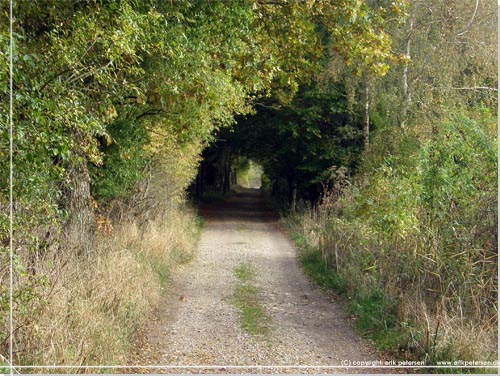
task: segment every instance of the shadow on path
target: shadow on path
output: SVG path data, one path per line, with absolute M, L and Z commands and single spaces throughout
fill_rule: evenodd
M 238 192 L 234 193 L 231 197 L 222 202 L 212 203 L 204 203 L 200 205 L 199 213 L 208 223 L 212 223 L 222 221 L 229 221 L 251 223 L 273 222 L 278 220 L 279 216 L 265 199 L 261 190 L 257 189 L 238 188 Z

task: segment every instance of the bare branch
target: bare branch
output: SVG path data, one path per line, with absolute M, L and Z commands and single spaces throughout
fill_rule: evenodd
M 261 5 L 274 5 L 281 6 L 285 6 L 288 4 L 285 2 L 280 1 L 264 0 L 260 0 L 257 2 Z
M 449 89 L 456 90 L 483 90 L 494 91 L 498 91 L 498 88 L 482 86 L 478 86 L 476 87 L 452 87 Z
M 478 8 L 479 4 L 479 0 L 476 0 L 475 8 L 472 16 L 470 20 L 464 30 L 458 34 L 458 36 L 462 36 L 466 34 L 468 31 L 474 20 L 477 13 Z
M 282 108 L 274 106 L 270 105 L 266 105 L 262 103 L 258 102 L 257 102 L 253 104 L 266 108 L 275 110 L 279 110 Z

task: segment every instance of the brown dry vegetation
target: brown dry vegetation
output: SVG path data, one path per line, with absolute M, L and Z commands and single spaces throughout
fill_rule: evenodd
M 158 303 L 163 290 L 168 286 L 169 271 L 176 263 L 188 260 L 192 254 L 197 237 L 196 216 L 191 209 L 179 205 L 170 207 L 169 212 L 140 226 L 137 220 L 128 219 L 115 224 L 111 232 L 109 222 L 104 230 L 99 230 L 95 251 L 87 257 L 77 257 L 71 252 L 51 252 L 36 260 L 34 267 L 45 279 L 45 283 L 37 286 L 35 290 L 39 299 L 33 299 L 33 305 L 26 316 L 16 318 L 17 329 L 15 333 L 14 344 L 16 359 L 24 364 L 41 365 L 82 365 L 81 372 L 86 370 L 84 365 L 113 365 L 126 363 L 131 336 Z
M 291 216 L 289 223 L 299 244 L 303 248 L 302 260 L 306 270 L 319 282 L 338 291 L 349 299 L 351 309 L 357 318 L 356 327 L 382 347 L 400 353 L 398 356 L 423 359 L 432 364 L 438 360 L 491 360 L 497 357 L 497 206 L 497 196 L 494 150 L 489 148 L 488 144 L 494 145 L 494 135 L 482 136 L 481 126 L 470 123 L 472 128 L 463 128 L 462 139 L 454 144 L 449 138 L 435 145 L 435 160 L 428 161 L 426 152 L 418 153 L 415 164 L 399 162 L 399 171 L 383 166 L 369 176 L 360 174 L 353 179 L 348 178 L 342 168 L 335 170 L 336 184 L 315 208 L 307 208 Z M 474 145 L 476 137 L 484 137 L 484 148 L 478 148 L 467 157 L 467 163 L 459 167 L 448 159 L 449 152 L 457 153 L 463 144 Z M 375 140 L 374 149 L 366 151 L 365 163 L 370 163 L 379 142 L 385 142 L 381 139 Z M 430 170 L 434 178 L 428 186 L 425 182 Z M 470 176 L 474 176 L 474 185 L 466 185 Z M 447 175 L 447 180 L 438 180 L 441 173 Z M 454 125 L 460 127 L 461 120 L 454 119 Z M 425 201 L 430 196 L 433 201 Z
M 470 260 L 464 267 L 468 269 L 460 280 L 456 275 L 448 275 L 439 269 L 447 266 L 442 256 L 426 254 L 426 239 L 414 237 L 404 240 L 382 240 L 370 229 L 361 223 L 349 224 L 341 220 L 321 219 L 311 213 L 301 216 L 300 228 L 294 227 L 304 238 L 309 250 L 303 253 L 319 251 L 321 261 L 337 279 L 336 289 L 354 301 L 350 308 L 363 319 L 360 330 L 374 339 L 383 349 L 403 351 L 402 356 L 417 357 L 430 360 L 471 359 L 480 360 L 495 359 L 497 348 L 497 319 L 495 307 L 496 285 L 495 261 L 490 259 Z M 371 304 L 376 304 L 379 308 L 372 310 Z M 383 333 L 377 336 L 377 330 Z

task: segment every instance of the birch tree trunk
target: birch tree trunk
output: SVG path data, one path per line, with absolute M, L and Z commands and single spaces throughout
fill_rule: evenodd
M 406 127 L 408 120 L 408 113 L 411 102 L 411 94 L 409 86 L 408 67 L 408 62 L 403 69 L 403 98 L 402 119 L 401 126 L 403 129 Z M 409 59 L 411 58 L 411 40 L 413 29 L 413 20 L 407 21 L 406 20 L 405 24 L 409 24 L 409 29 L 407 34 L 404 53 L 406 58 Z
M 363 144 L 365 148 L 369 145 L 370 127 L 370 118 L 369 114 L 370 108 L 370 100 L 369 75 L 365 72 L 363 76 L 364 94 L 364 98 L 363 121 Z

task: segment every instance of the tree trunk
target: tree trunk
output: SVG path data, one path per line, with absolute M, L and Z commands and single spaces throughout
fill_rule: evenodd
M 400 126 L 404 129 L 406 126 L 408 119 L 408 112 L 411 101 L 411 93 L 409 87 L 408 68 L 408 64 L 405 64 L 403 71 L 403 103 L 402 116 L 403 118 Z M 413 21 L 409 21 L 409 29 L 406 40 L 405 51 L 405 55 L 409 60 L 411 57 L 410 53 L 411 43 L 411 39 L 413 28 Z
M 69 248 L 76 250 L 78 254 L 87 254 L 91 253 L 93 245 L 94 226 L 94 215 L 91 203 L 90 186 L 90 177 L 87 165 L 85 160 L 73 162 L 69 168 L 67 202 L 69 213 L 69 217 L 66 226 L 66 231 Z
M 223 168 L 223 174 L 224 172 L 223 181 L 223 194 L 227 194 L 230 190 L 230 175 L 231 171 L 230 158 L 230 154 L 231 153 L 227 152 L 225 158 Z
M 364 87 L 364 103 L 363 136 L 363 144 L 365 148 L 368 147 L 369 143 L 370 127 L 370 118 L 369 114 L 370 108 L 369 83 L 368 78 L 368 74 L 365 74 Z
M 292 211 L 295 211 L 296 203 L 296 196 L 297 192 L 296 187 L 297 185 L 294 177 L 289 177 L 287 178 L 288 188 L 288 204 L 289 204 Z
M 237 184 L 237 175 L 235 171 L 233 170 L 232 169 L 230 174 L 231 178 L 231 184 L 232 186 L 236 186 Z
M 272 182 L 271 192 L 271 196 L 275 197 L 277 195 L 278 191 L 279 177 Z
M 195 183 L 195 193 L 196 197 L 201 197 L 203 194 L 203 162 L 200 162 L 198 169 L 198 172 Z
M 296 212 L 297 202 L 297 189 L 295 185 L 294 186 L 291 192 L 291 210 L 292 212 Z

